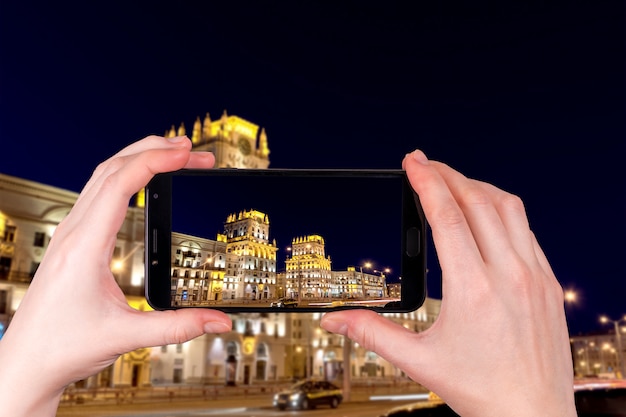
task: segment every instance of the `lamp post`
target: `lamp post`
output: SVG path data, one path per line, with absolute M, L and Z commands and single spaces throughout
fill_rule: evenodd
M 302 276 L 300 269 L 300 261 L 299 254 L 296 254 L 296 260 L 295 271 L 293 277 L 297 279 L 297 298 L 298 304 L 300 307 L 301 303 L 302 281 Z M 294 257 L 293 252 L 293 248 L 288 246 L 285 250 L 291 254 L 291 259 L 292 263 Z M 291 291 L 290 297 L 293 297 L 293 282 L 290 287 Z M 293 267 L 293 262 L 291 266 Z
M 210 255 L 203 264 L 203 268 L 201 285 L 200 294 L 200 301 L 209 301 L 210 296 L 214 290 L 212 285 L 213 281 L 212 274 L 207 281 L 206 270 L 207 265 L 214 259 Z M 206 300 L 202 300 L 204 293 L 204 287 L 207 287 L 207 291 Z
M 600 322 L 605 324 L 608 323 L 612 323 L 614 327 L 616 341 L 616 345 L 618 350 L 617 355 L 617 361 L 618 367 L 620 374 L 620 378 L 623 378 L 625 374 L 624 366 L 622 345 L 621 340 L 621 336 L 619 327 L 619 323 L 626 320 L 626 316 L 625 316 L 618 320 L 612 320 L 605 316 L 600 316 Z
M 362 292 L 362 296 L 365 301 L 366 298 L 366 291 L 365 280 L 363 272 L 363 266 L 364 266 L 369 269 L 373 265 L 369 262 L 367 262 L 363 265 L 360 265 L 359 268 L 360 268 L 361 282 Z
M 391 272 L 391 268 L 386 267 L 382 269 L 384 270 L 375 270 L 373 271 L 380 274 L 381 281 L 383 297 L 387 297 L 389 296 L 389 292 L 387 286 L 386 278 L 386 274 L 388 274 Z

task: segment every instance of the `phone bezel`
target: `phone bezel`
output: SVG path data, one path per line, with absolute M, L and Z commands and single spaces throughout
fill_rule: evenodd
M 366 309 L 387 313 L 400 313 L 414 311 L 422 305 L 426 297 L 426 246 L 427 224 L 417 195 L 413 190 L 403 170 L 384 169 L 368 170 L 334 169 L 222 169 L 185 169 L 155 175 L 145 188 L 145 294 L 148 304 L 156 310 L 164 310 L 184 308 L 208 308 L 220 310 L 229 313 L 254 312 L 325 312 L 350 309 Z M 172 259 L 171 255 L 172 235 L 172 180 L 173 176 L 202 176 L 217 177 L 226 176 L 251 177 L 275 176 L 332 178 L 337 177 L 346 177 L 366 179 L 376 177 L 389 177 L 400 178 L 402 183 L 402 195 L 400 199 L 402 207 L 401 236 L 401 274 L 402 278 L 401 293 L 401 301 L 387 304 L 386 307 L 343 305 L 327 307 L 298 307 L 294 309 L 287 309 L 279 307 L 261 307 L 253 305 L 247 307 L 223 305 L 197 306 L 171 306 L 171 277 Z

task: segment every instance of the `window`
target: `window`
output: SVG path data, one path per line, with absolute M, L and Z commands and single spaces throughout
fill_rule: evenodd
M 0 279 L 4 280 L 8 279 L 9 272 L 11 268 L 12 258 L 8 257 L 0 257 Z
M 15 241 L 16 227 L 7 225 L 5 228 L 3 239 L 7 242 L 13 242 Z
M 7 310 L 8 292 L 7 290 L 0 290 L 0 314 L 8 314 Z
M 33 246 L 38 247 L 44 247 L 45 245 L 45 233 L 41 232 L 35 232 Z
M 177 344 L 176 347 L 176 353 L 182 353 L 183 349 L 183 345 L 181 344 Z
M 174 369 L 173 374 L 173 383 L 178 384 L 183 382 L 183 370 L 181 369 Z

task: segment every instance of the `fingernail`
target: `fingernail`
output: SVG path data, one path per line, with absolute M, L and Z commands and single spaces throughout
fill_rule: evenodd
M 423 165 L 427 165 L 430 163 L 429 162 L 425 154 L 420 150 L 416 150 L 411 153 L 412 158 L 417 162 Z
M 230 326 L 223 322 L 208 322 L 204 324 L 203 329 L 205 333 L 221 333 L 226 332 L 231 330 Z
M 187 138 L 186 136 L 177 136 L 175 137 L 165 138 L 171 143 L 180 143 L 188 139 Z

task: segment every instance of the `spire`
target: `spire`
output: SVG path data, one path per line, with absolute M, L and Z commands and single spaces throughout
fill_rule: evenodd
M 204 140 L 208 140 L 211 136 L 211 124 L 212 122 L 209 113 L 207 112 L 203 122 L 202 133 L 202 137 Z
M 192 144 L 196 145 L 200 143 L 202 134 L 201 122 L 199 117 L 197 117 L 194 123 L 192 137 Z
M 165 137 L 169 138 L 177 136 L 176 135 L 176 130 L 174 125 L 172 125 L 168 133 L 167 131 Z
M 262 157 L 268 157 L 269 153 L 270 153 L 268 145 L 267 136 L 267 135 L 264 128 L 262 128 L 260 133 L 259 142 L 259 151 Z
M 177 132 L 177 136 L 184 136 L 186 133 L 185 129 L 184 122 L 181 122 L 180 126 L 179 127 Z
M 219 133 L 220 137 L 223 141 L 225 139 L 229 140 L 230 138 L 227 131 L 228 126 L 227 125 L 227 113 L 225 109 L 220 119 L 219 129 Z

